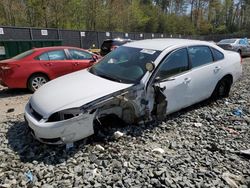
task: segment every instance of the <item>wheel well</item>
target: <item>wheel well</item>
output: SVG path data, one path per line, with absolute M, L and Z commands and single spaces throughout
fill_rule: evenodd
M 233 76 L 230 74 L 225 75 L 221 80 L 224 79 L 226 79 L 230 81 L 230 86 L 233 82 Z
M 26 86 L 28 87 L 29 81 L 32 76 L 37 75 L 41 75 L 45 76 L 48 80 L 50 80 L 49 76 L 45 73 L 41 72 L 34 72 L 36 73 L 32 73 L 28 78 L 26 82 Z
M 220 82 L 221 81 L 224 79 L 228 80 L 231 88 L 231 84 L 233 83 L 233 76 L 230 74 L 228 74 L 226 75 L 219 80 L 216 85 L 210 97 L 210 98 L 213 97 L 211 98 L 216 98 L 217 97 L 216 94 L 216 89 L 218 86 L 218 85 Z

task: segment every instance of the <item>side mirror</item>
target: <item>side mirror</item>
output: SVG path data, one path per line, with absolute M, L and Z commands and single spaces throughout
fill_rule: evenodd
M 90 60 L 89 62 L 89 66 L 91 66 L 97 61 L 93 59 L 94 60 Z
M 98 58 L 96 57 L 98 56 L 94 55 L 92 57 L 94 62 L 96 62 Z
M 147 62 L 145 66 L 147 71 L 152 72 L 154 70 L 155 66 L 152 62 L 149 62 L 148 64 Z

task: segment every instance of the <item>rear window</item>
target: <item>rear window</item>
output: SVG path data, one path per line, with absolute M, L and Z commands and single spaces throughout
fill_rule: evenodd
M 222 43 L 227 43 L 228 44 L 235 43 L 236 39 L 223 39 L 225 40 L 221 40 L 219 43 L 219 44 Z
M 213 53 L 214 59 L 214 61 L 218 61 L 224 59 L 224 54 L 217 50 L 213 48 L 211 48 Z
M 24 58 L 30 55 L 34 52 L 34 50 L 31 50 L 24 52 L 16 56 L 12 57 L 12 59 L 19 60 Z
M 104 41 L 101 48 L 105 50 L 106 49 L 110 49 L 112 45 L 113 46 L 120 46 L 128 42 L 126 41 Z

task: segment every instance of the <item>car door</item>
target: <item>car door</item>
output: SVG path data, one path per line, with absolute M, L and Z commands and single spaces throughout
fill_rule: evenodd
M 167 56 L 159 66 L 155 75 L 154 76 L 154 87 L 158 87 L 161 88 L 162 93 L 166 96 L 167 104 L 167 110 L 166 108 L 167 113 L 170 113 L 178 110 L 187 106 L 188 104 L 186 92 L 188 91 L 189 84 L 190 80 L 189 63 L 187 50 L 188 49 L 184 48 L 183 49 L 179 49 L 175 51 L 174 51 Z
M 250 56 L 250 45 L 247 39 L 245 39 L 246 46 L 247 52 L 247 54 L 245 55 Z
M 250 47 L 248 43 L 248 40 L 246 39 L 240 39 L 239 43 L 241 50 L 243 56 L 247 56 L 250 55 Z
M 42 53 L 37 59 L 40 60 L 40 64 L 48 71 L 53 78 L 55 78 L 69 73 L 73 71 L 72 66 L 67 57 L 63 48 L 58 50 L 53 50 Z
M 81 50 L 75 49 L 67 49 L 69 54 L 71 58 L 71 62 L 73 70 L 75 71 L 83 69 L 88 68 L 88 67 L 93 65 L 95 61 L 92 55 L 92 54 L 89 53 Z
M 207 46 L 189 46 L 188 49 L 191 65 L 191 72 L 190 77 L 191 81 L 190 81 L 187 93 L 188 101 L 189 101 L 189 105 L 199 102 L 210 97 L 213 91 L 221 76 L 222 71 L 221 60 L 215 63 L 211 49 Z M 218 50 L 213 53 L 220 53 Z

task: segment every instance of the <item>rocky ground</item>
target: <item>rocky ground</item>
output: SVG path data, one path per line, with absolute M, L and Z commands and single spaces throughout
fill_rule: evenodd
M 87 142 L 81 141 L 75 143 L 73 148 L 67 149 L 63 146 L 50 146 L 42 144 L 33 139 L 29 133 L 23 119 L 23 108 L 31 94 L 24 90 L 9 90 L 0 87 L 0 187 L 198 187 L 238 187 L 245 188 L 250 187 L 250 159 L 248 155 L 243 155 L 239 151 L 250 149 L 250 57 L 243 62 L 244 73 L 240 82 L 236 83 L 232 90 L 229 98 L 214 102 L 208 101 L 198 104 L 167 117 L 166 121 L 162 123 L 154 123 L 138 126 L 114 127 L 109 129 L 105 136 L 92 136 Z M 237 109 L 238 115 L 232 114 Z M 120 131 L 123 135 L 116 132 Z

